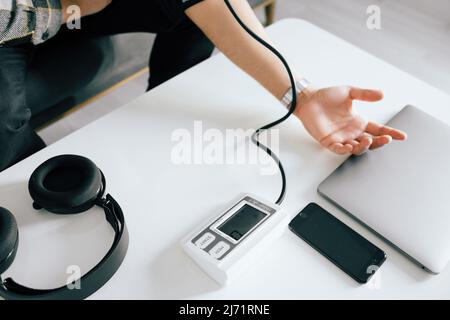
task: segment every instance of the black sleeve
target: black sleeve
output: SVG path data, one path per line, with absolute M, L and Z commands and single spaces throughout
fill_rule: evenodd
M 185 10 L 196 4 L 200 3 L 201 2 L 205 0 L 177 0 L 182 3 L 181 4 L 182 9 Z
M 182 22 L 186 20 L 185 10 L 205 0 L 158 0 L 158 2 L 165 14 L 172 22 L 177 23 Z

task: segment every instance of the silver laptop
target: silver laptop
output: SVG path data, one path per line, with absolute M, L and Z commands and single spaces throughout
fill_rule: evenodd
M 441 273 L 450 258 L 450 127 L 424 112 L 412 106 L 407 106 L 387 124 L 405 131 L 408 135 L 407 142 L 395 142 L 386 147 L 370 152 L 359 157 L 352 157 L 342 165 L 317 187 L 319 193 L 365 225 L 416 262 L 423 268 L 433 273 Z

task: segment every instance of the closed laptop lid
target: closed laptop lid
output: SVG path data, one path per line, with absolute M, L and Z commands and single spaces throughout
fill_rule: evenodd
M 390 121 L 387 125 L 406 131 L 409 139 L 404 142 L 395 142 L 381 149 L 372 151 L 358 157 L 351 157 L 319 185 L 319 193 L 343 209 L 348 213 L 384 238 L 411 258 L 432 272 L 439 273 L 444 269 L 450 257 L 450 127 L 439 120 L 412 106 L 407 106 Z

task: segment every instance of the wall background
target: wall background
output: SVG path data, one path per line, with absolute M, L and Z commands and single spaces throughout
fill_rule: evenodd
M 279 0 L 279 5 L 277 18 L 290 17 L 294 16 L 305 19 L 406 71 L 438 88 L 450 93 L 450 0 L 444 0 L 334 0 Z M 381 31 L 371 31 L 366 28 L 366 8 L 373 3 L 381 8 L 382 26 Z

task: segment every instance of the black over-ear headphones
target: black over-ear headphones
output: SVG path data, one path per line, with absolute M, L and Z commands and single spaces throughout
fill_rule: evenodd
M 105 177 L 99 168 L 89 159 L 74 155 L 63 155 L 49 159 L 36 169 L 29 180 L 29 191 L 34 202 L 33 207 L 38 210 L 42 208 L 57 214 L 72 214 L 84 212 L 95 205 L 101 206 L 105 210 L 106 219 L 115 231 L 115 237 L 112 247 L 100 262 L 80 279 L 80 289 L 76 288 L 72 289 L 67 286 L 63 286 L 59 288 L 42 290 L 29 288 L 16 283 L 13 279 L 9 278 L 2 281 L 1 275 L 10 267 L 14 260 L 18 248 L 19 236 L 18 226 L 14 217 L 7 209 L 0 208 L 0 296 L 6 299 L 29 299 L 33 300 L 52 299 L 84 299 L 102 287 L 117 271 L 125 257 L 128 247 L 129 238 L 122 210 L 110 194 L 103 198 L 106 186 Z

